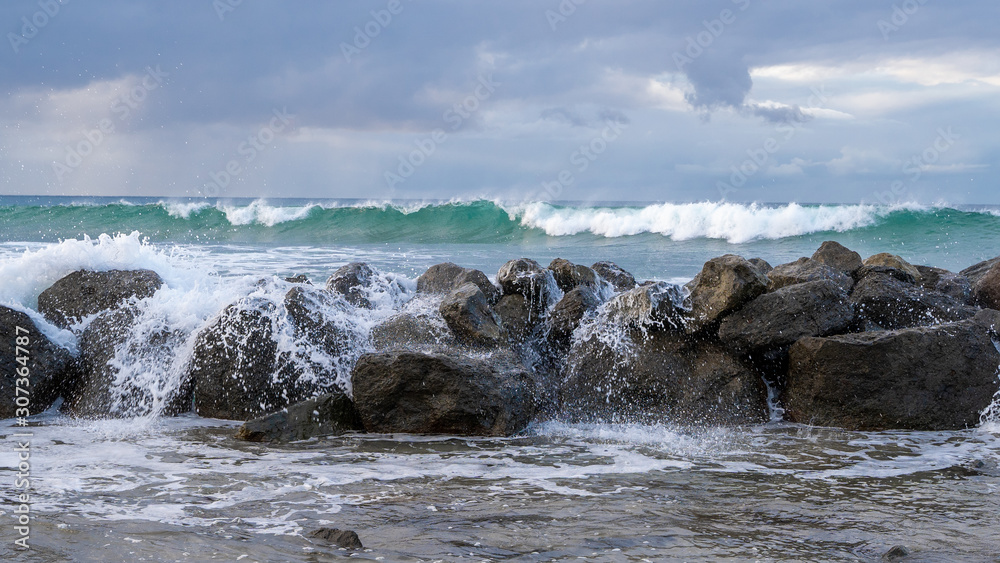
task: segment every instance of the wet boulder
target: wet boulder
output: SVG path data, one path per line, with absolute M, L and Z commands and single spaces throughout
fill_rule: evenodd
M 837 271 L 845 274 L 849 276 L 854 277 L 859 269 L 864 265 L 860 254 L 847 248 L 835 241 L 824 241 L 811 258 L 815 261 L 830 267 Z
M 853 278 L 847 274 L 826 264 L 813 259 L 803 257 L 797 261 L 777 266 L 767 274 L 769 281 L 768 291 L 774 291 L 791 285 L 820 280 L 831 280 L 841 287 L 845 292 L 850 292 L 854 284 Z
M 970 304 L 972 297 L 972 287 L 967 277 L 944 269 L 919 265 L 915 266 L 921 277 L 920 286 L 926 289 L 940 292 L 966 304 Z
M 889 253 L 878 253 L 864 260 L 864 266 L 881 266 L 903 271 L 913 277 L 915 283 L 919 283 L 921 279 L 920 272 L 911 264 L 899 256 Z
M 859 282 L 869 277 L 876 276 L 887 276 L 895 279 L 905 284 L 914 285 L 918 285 L 918 279 L 907 271 L 891 267 L 878 265 L 874 266 L 864 265 L 856 274 L 856 280 Z
M 286 293 L 283 303 L 285 310 L 298 338 L 319 346 L 327 355 L 336 356 L 344 352 L 349 344 L 336 319 L 351 314 L 350 307 L 327 292 L 319 290 L 308 285 L 300 285 L 293 288 Z
M 459 345 L 453 333 L 438 315 L 432 316 L 423 311 L 419 312 L 410 312 L 404 311 L 390 317 L 372 329 L 371 336 L 372 347 L 377 351 L 383 351 L 392 349 L 431 350 L 441 350 L 453 348 Z
M 993 266 L 977 280 L 973 289 L 973 293 L 976 303 L 983 307 L 996 310 L 1000 310 L 1000 263 Z
M 372 304 L 368 298 L 368 288 L 372 286 L 377 276 L 376 271 L 366 263 L 360 262 L 352 262 L 341 267 L 333 273 L 326 283 L 326 290 L 343 296 L 348 302 L 357 307 L 366 308 L 372 308 Z
M 499 344 L 505 339 L 500 324 L 500 320 L 490 305 L 488 299 L 481 289 L 475 284 L 470 282 L 450 292 L 440 303 L 439 311 L 450 329 L 460 341 L 470 344 L 486 346 L 494 346 Z
M 351 550 L 362 549 L 364 547 L 357 533 L 351 530 L 343 530 L 335 528 L 328 528 L 324 527 L 314 530 L 308 534 L 310 538 L 321 540 L 345 549 Z
M 818 280 L 788 286 L 760 296 L 722 321 L 719 331 L 719 339 L 734 349 L 746 353 L 758 350 L 766 350 L 790 345 L 802 337 L 811 336 L 825 336 L 847 331 L 855 319 L 854 308 L 842 287 L 832 280 Z
M 751 263 L 739 256 L 733 255 L 726 255 L 708 260 L 701 271 L 686 287 L 690 290 L 690 310 L 687 328 L 691 333 L 712 324 L 765 292 L 768 285 L 768 276 L 764 275 Z
M 504 296 L 518 294 L 524 296 L 532 309 L 538 312 L 545 312 L 551 300 L 561 298 L 560 292 L 551 271 L 542 267 L 533 260 L 525 258 L 510 260 L 501 267 L 497 275 L 497 281 L 501 288 Z
M 463 267 L 453 263 L 448 262 L 431 266 L 417 280 L 417 293 L 446 294 L 470 282 L 476 285 L 484 294 L 492 305 L 500 298 L 500 291 L 488 278 L 482 271 Z
M 601 300 L 592 288 L 585 285 L 581 285 L 567 292 L 564 296 L 551 310 L 548 317 L 550 329 L 549 336 L 556 343 L 566 345 L 586 314 L 600 306 Z
M 963 270 L 959 273 L 969 279 L 970 284 L 974 285 L 993 268 L 996 264 L 1000 263 L 1000 257 L 990 259 L 980 262 Z
M 859 281 L 850 298 L 861 321 L 869 321 L 885 329 L 894 329 L 919 326 L 927 326 L 970 318 L 976 314 L 977 309 L 942 293 L 906 283 L 886 274 L 872 274 L 865 277 Z
M 363 425 L 351 399 L 341 391 L 337 390 L 292 405 L 277 412 L 247 421 L 237 430 L 236 438 L 256 442 L 286 442 L 324 436 L 338 435 L 353 431 L 363 430 Z
M 525 428 L 535 413 L 535 385 L 529 373 L 517 363 L 498 361 L 495 357 L 487 359 L 398 351 L 362 355 L 355 366 L 352 378 L 355 405 L 368 432 L 387 433 L 445 434 L 471 436 L 510 436 Z
M 504 295 L 493 308 L 501 322 L 502 327 L 510 342 L 514 344 L 522 344 L 529 340 L 544 320 L 543 316 L 532 307 L 527 298 L 520 294 Z
M 608 261 L 600 261 L 593 264 L 591 267 L 600 277 L 612 284 L 615 290 L 620 292 L 629 290 L 634 288 L 638 285 L 632 274 L 619 267 L 615 263 Z
M 0 389 L 3 399 L 0 403 L 0 420 L 23 415 L 18 413 L 18 408 L 26 408 L 30 415 L 37 414 L 50 407 L 74 379 L 74 359 L 68 350 L 54 343 L 41 333 L 28 314 L 0 305 Z M 27 407 L 20 407 L 17 402 L 19 387 L 29 392 Z M 24 378 L 28 380 L 17 381 Z
M 747 261 L 757 268 L 758 272 L 765 275 L 769 274 L 774 268 L 770 263 L 765 260 L 761 258 L 751 258 Z
M 638 327 L 655 327 L 671 329 L 678 329 L 686 326 L 686 312 L 684 305 L 686 294 L 683 287 L 665 282 L 651 282 L 615 295 L 606 305 L 608 320 L 621 326 Z
M 151 296 L 162 286 L 163 281 L 158 274 L 150 270 L 120 270 L 100 271 L 80 270 L 63 277 L 38 296 L 38 311 L 48 320 L 60 328 L 66 328 L 78 322 L 83 318 L 105 310 L 117 307 L 125 300 L 133 299 L 140 300 Z
M 991 402 L 1000 385 L 996 376 L 1000 355 L 994 343 L 996 327 L 1000 327 L 1000 313 L 984 309 L 975 318 L 931 327 L 920 327 L 889 331 L 841 335 L 822 338 L 805 337 L 791 346 L 787 385 L 782 398 L 787 415 L 794 422 L 859 430 L 907 429 L 916 430 L 954 430 L 972 427 L 979 423 L 979 415 Z
M 597 289 L 599 281 L 598 275 L 593 269 L 583 265 L 574 264 L 567 260 L 560 258 L 556 258 L 549 264 L 548 268 L 553 274 L 557 286 L 564 292 L 568 292 L 579 286 L 586 286 Z

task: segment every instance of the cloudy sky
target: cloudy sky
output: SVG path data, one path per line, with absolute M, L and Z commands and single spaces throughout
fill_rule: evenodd
M 1000 107 L 1000 4 L 993 0 L 950 2 L 939 0 L 762 0 L 632 1 L 567 0 L 280 2 L 241 0 L 124 1 L 10 0 L 0 4 L 3 40 L 0 51 L 0 194 L 352 198 L 474 198 L 629 201 L 892 202 L 999 203 Z

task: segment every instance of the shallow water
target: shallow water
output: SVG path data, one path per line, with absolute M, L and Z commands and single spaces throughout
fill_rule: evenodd
M 685 429 L 657 426 L 540 424 L 518 437 L 497 439 L 387 435 L 352 435 L 277 446 L 243 443 L 232 438 L 237 424 L 195 417 L 83 423 L 49 413 L 31 427 L 34 498 L 31 554 L 18 553 L 24 561 L 325 561 L 348 557 L 390 561 L 566 561 L 573 560 L 630 561 L 738 559 L 764 561 L 873 561 L 897 543 L 909 548 L 912 561 L 995 561 L 1000 559 L 1000 426 L 956 432 L 852 432 L 779 423 L 748 429 Z M 321 525 L 356 530 L 366 548 L 354 553 L 310 541 L 305 534 Z M 11 544 L 5 541 L 0 556 L 11 561 Z M 10 517 L 10 499 L 2 509 Z

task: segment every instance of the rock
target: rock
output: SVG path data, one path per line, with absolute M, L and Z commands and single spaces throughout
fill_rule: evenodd
M 881 275 L 891 277 L 903 283 L 911 285 L 916 285 L 918 280 L 909 272 L 892 267 L 882 266 L 866 266 L 859 269 L 856 275 L 858 282 L 868 277 Z
M 959 273 L 969 279 L 970 284 L 974 285 L 988 272 L 998 263 L 1000 263 L 1000 257 L 996 257 L 976 264 L 965 269 L 960 272 Z
M 682 287 L 664 282 L 651 282 L 615 295 L 607 304 L 608 317 L 611 322 L 624 326 L 639 327 L 683 328 L 686 322 L 686 311 L 682 308 L 686 296 Z
M 772 265 L 765 260 L 760 258 L 751 258 L 747 260 L 754 266 L 755 266 L 758 272 L 763 275 L 766 275 L 774 269 Z
M 448 349 L 458 345 L 455 336 L 442 319 L 434 319 L 426 315 L 405 312 L 393 316 L 372 329 L 371 338 L 373 348 L 377 351 L 383 351 L 392 349 L 437 350 Z
M 534 383 L 528 373 L 518 365 L 498 362 L 494 359 L 462 358 L 402 351 L 361 355 L 354 369 L 352 379 L 355 404 L 367 431 L 382 433 L 444 434 L 474 436 L 509 436 L 521 431 L 534 415 Z
M 526 297 L 528 303 L 534 311 L 544 312 L 552 298 L 561 298 L 561 295 L 556 295 L 558 289 L 551 271 L 543 268 L 533 260 L 522 258 L 509 261 L 502 266 L 497 275 L 497 280 L 504 295 L 520 294 Z
M 577 287 L 582 285 L 594 288 L 598 286 L 598 275 L 594 270 L 583 265 L 578 265 L 561 258 L 556 258 L 549 264 L 548 269 L 552 272 L 557 285 L 563 292 L 568 292 Z
M 767 274 L 769 280 L 768 291 L 774 291 L 795 284 L 821 280 L 830 280 L 835 282 L 846 292 L 850 292 L 854 284 L 853 278 L 845 273 L 821 262 L 804 257 L 794 262 L 780 265 Z
M 163 282 L 159 275 L 150 270 L 122 270 L 98 271 L 80 270 L 63 277 L 38 296 L 38 311 L 48 320 L 60 328 L 65 328 L 80 321 L 84 317 L 118 306 L 122 301 L 133 298 L 142 299 L 152 296 L 161 286 Z
M 581 285 L 567 292 L 561 300 L 551 309 L 548 319 L 550 330 L 550 337 L 556 342 L 563 345 L 568 344 L 571 337 L 586 313 L 597 308 L 602 303 L 600 299 L 591 287 L 585 285 Z
M 41 333 L 28 314 L 0 305 L 0 375 L 0 392 L 3 398 L 0 402 L 0 420 L 24 415 L 24 410 L 19 414 L 17 409 L 26 408 L 29 415 L 37 414 L 49 408 L 75 378 L 74 359 L 68 350 L 54 343 Z M 17 405 L 17 387 L 27 390 L 29 404 L 25 407 Z M 27 381 L 17 381 L 26 377 Z
M 500 320 L 496 315 L 490 305 L 486 296 L 478 286 L 470 282 L 454 290 L 443 299 L 439 307 L 440 313 L 451 330 L 460 341 L 471 344 L 489 346 L 498 345 L 504 338 L 500 325 Z
M 600 277 L 612 284 L 616 291 L 626 291 L 632 289 L 637 286 L 636 281 L 632 274 L 624 270 L 611 261 L 601 261 L 593 264 L 591 267 Z
M 342 530 L 334 528 L 320 528 L 309 533 L 310 538 L 320 539 L 346 549 L 364 549 L 358 535 L 354 531 L 348 530 Z
M 501 321 L 501 325 L 512 343 L 519 344 L 526 342 L 543 319 L 541 315 L 533 310 L 529 305 L 527 298 L 518 294 L 504 296 L 499 300 L 494 309 Z
M 79 341 L 81 372 L 71 389 L 67 390 L 64 408 L 77 417 L 92 418 L 111 418 L 141 416 L 151 413 L 173 415 L 191 411 L 193 386 L 191 378 L 185 376 L 178 382 L 165 383 L 164 396 L 154 396 L 149 388 L 129 384 L 137 380 L 135 375 L 154 370 L 172 358 L 174 350 L 183 344 L 184 334 L 164 330 L 160 324 L 149 334 L 137 326 L 142 314 L 133 305 L 105 311 L 91 321 L 81 335 Z M 118 371 L 123 364 L 133 373 L 124 375 Z M 124 361 L 115 361 L 116 357 Z
M 900 545 L 896 545 L 886 552 L 881 559 L 888 562 L 894 562 L 902 560 L 910 555 L 910 551 L 904 546 Z
M 1000 310 L 1000 263 L 997 263 L 978 279 L 973 288 L 973 294 L 976 302 L 982 307 L 988 308 L 996 310 Z
M 709 260 L 695 279 L 686 286 L 690 289 L 690 299 L 691 309 L 687 326 L 689 331 L 694 332 L 715 322 L 725 315 L 734 311 L 766 291 L 769 277 L 761 274 L 755 266 L 741 257 L 734 255 L 726 255 Z
M 335 293 L 343 295 L 348 302 L 357 307 L 372 308 L 372 304 L 368 299 L 366 289 L 372 285 L 377 274 L 373 268 L 364 262 L 353 262 L 339 268 L 326 282 L 326 290 Z
M 991 402 L 999 387 L 996 376 L 1000 355 L 994 343 L 996 327 L 1000 327 L 1000 313 L 984 309 L 975 318 L 931 327 L 921 327 L 882 332 L 841 335 L 822 338 L 803 338 L 791 346 L 787 386 L 782 398 L 788 416 L 795 422 L 857 430 L 909 429 L 914 430 L 956 430 L 978 425 L 980 414 Z
M 340 390 L 297 403 L 277 412 L 247 421 L 241 426 L 236 435 L 238 439 L 256 442 L 272 441 L 285 442 L 322 436 L 337 435 L 352 431 L 363 430 L 363 426 L 351 399 Z
M 976 314 L 977 309 L 938 292 L 929 290 L 903 282 L 884 274 L 872 274 L 860 279 L 850 298 L 860 319 L 870 321 L 886 329 L 893 329 L 920 326 L 926 326 L 970 318 Z
M 920 274 L 921 278 L 920 286 L 926 289 L 940 292 L 966 304 L 971 304 L 972 294 L 971 282 L 964 276 L 944 269 L 919 265 L 915 266 Z
M 298 337 L 318 345 L 329 356 L 334 357 L 343 353 L 347 345 L 345 336 L 334 320 L 327 315 L 335 314 L 347 315 L 349 307 L 326 292 L 306 285 L 291 288 L 286 294 L 283 304 Z
M 304 274 L 297 274 L 299 275 L 284 278 L 285 281 L 290 283 L 305 284 L 312 285 L 311 280 Z
M 191 360 L 188 370 L 195 384 L 195 411 L 204 417 L 246 421 L 283 408 L 318 394 L 316 382 L 300 380 L 301 373 L 286 355 L 280 355 L 273 335 L 272 318 L 276 313 L 272 303 L 241 301 L 227 307 L 215 322 L 197 335 Z
M 883 266 L 903 271 L 911 275 L 914 279 L 916 283 L 919 283 L 921 278 L 919 271 L 911 264 L 899 256 L 888 253 L 880 253 L 869 257 L 864 262 L 864 266 Z
M 431 266 L 428 270 L 417 279 L 417 293 L 439 293 L 446 294 L 470 282 L 475 284 L 482 291 L 492 305 L 500 298 L 500 291 L 488 278 L 482 271 L 468 268 L 464 268 L 453 263 L 448 262 Z
M 685 425 L 752 424 L 767 421 L 763 380 L 719 344 L 710 342 L 692 343 L 676 332 L 653 332 L 646 335 L 632 334 L 632 346 L 614 349 L 596 336 L 575 344 L 569 353 L 561 395 L 564 412 L 573 420 L 653 423 L 666 422 Z
M 854 277 L 859 269 L 864 265 L 860 254 L 845 247 L 839 243 L 834 241 L 824 241 L 812 256 L 812 260 L 821 263 L 849 276 Z
M 728 345 L 742 352 L 770 349 L 789 345 L 805 336 L 826 336 L 846 331 L 854 321 L 854 310 L 846 292 L 834 280 L 818 280 L 784 287 L 776 291 L 762 295 L 722 321 L 719 331 L 719 338 Z

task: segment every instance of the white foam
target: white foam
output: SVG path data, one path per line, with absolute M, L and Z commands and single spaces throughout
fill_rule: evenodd
M 211 204 L 207 202 L 191 202 L 169 201 L 161 201 L 157 204 L 167 210 L 168 214 L 173 217 L 187 219 L 192 215 L 206 208 L 211 207 Z
M 259 224 L 270 227 L 278 224 L 301 219 L 307 217 L 313 209 L 319 207 L 317 204 L 311 203 L 301 206 L 292 207 L 274 206 L 268 204 L 263 200 L 256 200 L 246 206 L 238 206 L 219 203 L 215 206 L 221 211 L 224 212 L 229 223 L 233 225 L 240 225 Z

